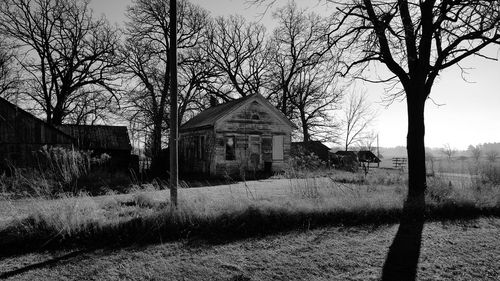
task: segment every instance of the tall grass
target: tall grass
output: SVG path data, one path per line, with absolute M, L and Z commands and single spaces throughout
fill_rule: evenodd
M 0 174 L 0 190 L 3 196 L 26 197 L 52 197 L 62 195 L 66 193 L 76 194 L 82 191 L 86 191 L 94 193 L 106 190 L 108 186 L 115 184 L 130 185 L 130 178 L 122 172 L 110 172 L 105 167 L 110 157 L 104 153 L 98 157 L 92 156 L 92 151 L 82 151 L 71 148 L 51 147 L 44 146 L 43 148 L 35 153 L 36 163 L 29 168 L 10 167 L 11 172 L 9 176 L 5 174 Z

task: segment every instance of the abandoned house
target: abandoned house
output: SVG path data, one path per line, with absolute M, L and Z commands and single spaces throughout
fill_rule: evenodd
M 9 165 L 13 165 L 17 167 L 29 167 L 37 164 L 35 152 L 40 150 L 44 146 L 54 146 L 71 147 L 74 143 L 75 139 L 62 131 L 27 112 L 15 105 L 0 97 L 0 169 L 4 169 Z
M 195 116 L 180 127 L 179 144 L 179 163 L 181 173 L 188 174 L 202 174 L 212 176 L 242 175 L 247 172 L 274 172 L 283 170 L 284 166 L 290 155 L 291 131 L 297 127 L 264 98 L 259 94 L 254 94 L 249 96 L 222 104 L 213 106 Z
M 75 145 L 82 150 L 90 150 L 95 157 L 105 153 L 111 157 L 109 165 L 114 168 L 121 169 L 127 169 L 130 165 L 132 147 L 130 141 L 126 126 L 85 125 L 68 125 L 58 125 L 57 128 L 75 139 Z

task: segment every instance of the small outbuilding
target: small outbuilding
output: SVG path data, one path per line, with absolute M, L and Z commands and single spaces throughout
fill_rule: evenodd
M 364 151 L 362 150 L 358 152 L 358 161 L 364 163 L 370 164 L 371 163 L 379 163 L 382 161 L 371 151 L 366 150 Z
M 331 163 L 330 162 L 330 148 L 329 148 L 321 142 L 319 141 L 309 141 L 307 142 L 292 142 L 292 154 L 296 151 L 301 151 L 307 153 L 314 153 L 319 159 L 327 164 Z
M 255 94 L 222 104 L 213 106 L 195 116 L 180 127 L 179 144 L 179 160 L 180 172 L 186 174 L 203 174 L 215 177 L 235 175 L 243 175 L 247 172 L 273 172 L 282 171 L 290 155 L 291 133 L 297 127 L 263 97 L 259 94 Z
M 105 154 L 110 155 L 110 167 L 121 169 L 126 169 L 129 167 L 132 148 L 129 137 L 127 127 L 125 126 L 88 125 L 69 125 L 68 124 L 55 126 L 60 130 L 75 139 L 75 144 L 79 149 L 91 151 L 94 156 Z

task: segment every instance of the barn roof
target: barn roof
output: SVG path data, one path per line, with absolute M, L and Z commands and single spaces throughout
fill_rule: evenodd
M 294 150 L 298 147 L 300 147 L 310 152 L 312 152 L 316 154 L 320 159 L 324 160 L 328 160 L 329 148 L 321 142 L 319 141 L 310 141 L 306 142 L 293 142 L 291 143 L 292 147 Z
M 360 151 L 358 152 L 358 156 L 359 160 L 363 162 L 380 163 L 381 161 L 373 152 L 369 151 L 365 150 L 367 151 Z
M 263 101 L 269 108 L 275 111 L 278 115 L 283 120 L 292 127 L 295 128 L 295 125 L 290 121 L 279 111 L 273 106 L 263 97 L 259 94 L 254 94 L 238 99 L 234 100 L 215 106 L 209 108 L 201 112 L 189 120 L 180 127 L 180 131 L 186 131 L 196 129 L 209 128 L 214 126 L 216 121 L 227 115 L 247 103 L 253 100 L 259 99 Z
M 354 151 L 340 151 L 340 150 L 335 153 L 336 154 L 340 156 L 348 156 L 352 157 L 357 158 L 357 153 Z
M 82 149 L 95 150 L 131 150 L 132 148 L 128 134 L 127 127 L 125 126 L 115 126 L 93 125 L 58 125 L 57 127 L 62 131 L 75 138 L 77 142 L 78 147 Z
M 54 132 L 61 137 L 60 139 L 64 142 L 59 144 L 73 144 L 75 140 L 72 136 L 62 131 L 58 128 L 35 116 L 27 111 L 24 110 L 20 107 L 1 97 L 0 98 L 0 107 L 5 109 L 3 110 L 0 109 L 0 121 L 11 121 L 11 116 L 5 116 L 2 114 L 11 114 L 8 112 L 15 112 L 15 115 L 20 115 L 24 118 L 29 120 L 33 123 L 37 123 L 42 125 L 50 131 Z

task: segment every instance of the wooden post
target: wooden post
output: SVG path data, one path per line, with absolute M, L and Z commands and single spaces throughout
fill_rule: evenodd
M 170 22 L 169 23 L 170 34 L 169 38 L 170 44 L 170 52 L 169 56 L 170 64 L 170 119 L 170 136 L 169 140 L 170 154 L 170 193 L 171 203 L 173 207 L 177 207 L 178 199 L 177 191 L 178 183 L 178 125 L 177 96 L 177 12 L 177 5 L 176 0 L 170 0 L 169 13 Z

